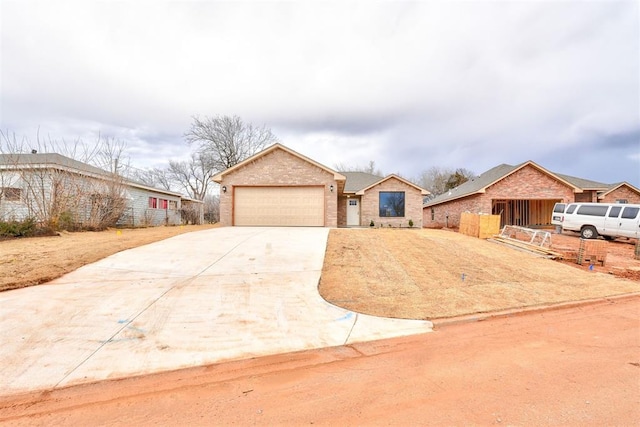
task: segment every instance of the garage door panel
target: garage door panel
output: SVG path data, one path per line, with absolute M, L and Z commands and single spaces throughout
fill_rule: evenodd
M 324 226 L 324 187 L 236 187 L 234 197 L 234 224 L 249 226 Z

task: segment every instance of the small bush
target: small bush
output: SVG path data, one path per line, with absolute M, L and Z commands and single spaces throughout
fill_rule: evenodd
M 35 235 L 37 231 L 37 226 L 36 222 L 34 218 L 28 218 L 22 221 L 0 221 L 0 237 L 27 237 Z
M 68 211 L 63 211 L 58 217 L 57 221 L 57 225 L 58 229 L 62 230 L 71 231 L 76 231 L 78 228 L 74 221 L 72 213 Z
M 411 218 L 408 222 L 409 227 L 412 228 L 414 224 Z

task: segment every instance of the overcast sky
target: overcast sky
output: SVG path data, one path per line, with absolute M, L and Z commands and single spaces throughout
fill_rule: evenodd
M 474 1 L 357 2 L 279 1 L 274 2 L 154 1 L 49 1 L 0 0 L 0 128 L 34 140 L 37 130 L 53 138 L 93 140 L 98 133 L 126 141 L 134 167 L 165 166 L 170 158 L 182 159 L 189 148 L 183 138 L 193 116 L 238 115 L 246 121 L 271 128 L 283 144 L 332 168 L 339 163 L 363 167 L 372 159 L 384 173 L 398 172 L 409 179 L 432 166 L 470 169 L 478 174 L 501 163 L 517 164 L 530 159 L 552 171 L 608 183 L 627 181 L 640 187 L 640 13 L 638 1 Z

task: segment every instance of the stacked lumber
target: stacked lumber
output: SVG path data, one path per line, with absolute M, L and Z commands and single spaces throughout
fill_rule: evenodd
M 516 239 L 497 235 L 489 240 L 508 245 L 509 246 L 543 256 L 552 259 L 563 259 L 563 254 L 545 247 L 532 244 Z

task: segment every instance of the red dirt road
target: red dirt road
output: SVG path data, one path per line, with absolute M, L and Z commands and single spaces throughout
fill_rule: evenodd
M 23 425 L 176 425 L 264 424 L 293 425 L 310 424 L 351 425 L 376 424 L 471 425 L 640 425 L 640 298 L 633 297 L 568 308 L 467 323 L 441 325 L 431 334 L 221 364 L 136 378 L 83 385 L 65 389 L 0 398 L 0 424 Z

